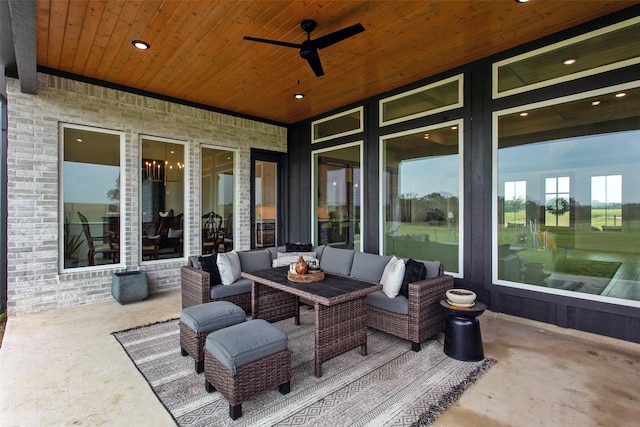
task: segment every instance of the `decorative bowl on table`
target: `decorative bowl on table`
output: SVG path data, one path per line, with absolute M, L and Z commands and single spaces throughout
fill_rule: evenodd
M 476 294 L 472 291 L 463 289 L 450 289 L 446 291 L 446 297 L 447 301 L 450 305 L 464 307 L 472 307 L 475 303 L 476 298 Z

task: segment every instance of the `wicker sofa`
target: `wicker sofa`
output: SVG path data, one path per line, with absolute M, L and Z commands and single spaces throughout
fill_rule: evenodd
M 403 294 L 390 299 L 382 290 L 367 295 L 368 310 L 367 323 L 369 327 L 410 341 L 414 351 L 419 351 L 422 342 L 444 330 L 446 313 L 438 302 L 445 297 L 445 291 L 454 287 L 453 277 L 445 274 L 443 265 L 437 261 L 419 261 L 426 266 L 426 279 L 407 284 L 406 298 Z M 181 267 L 183 308 L 191 305 L 220 300 L 233 302 L 249 312 L 251 311 L 251 280 L 240 279 L 230 285 L 217 285 L 211 286 L 209 273 L 192 266 Z M 318 246 L 313 248 L 321 267 L 325 272 L 352 277 L 372 282 L 380 283 L 385 268 L 391 257 L 326 246 Z M 285 251 L 285 246 L 256 251 L 238 252 L 242 272 L 248 272 L 271 267 L 278 254 Z

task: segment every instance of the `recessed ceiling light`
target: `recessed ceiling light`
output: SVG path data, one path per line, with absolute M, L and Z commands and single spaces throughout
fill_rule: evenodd
M 524 117 L 528 116 L 528 113 L 527 112 L 524 112 L 520 113 L 521 118 L 522 117 Z
M 576 63 L 576 59 L 570 58 L 572 59 L 568 59 L 564 61 L 563 62 L 564 65 L 571 65 Z
M 596 101 L 592 101 L 591 105 L 593 106 L 597 106 L 601 104 L 601 101 L 599 100 L 594 100 Z
M 621 98 L 627 95 L 626 94 L 625 92 L 619 92 L 621 93 L 617 93 L 615 96 L 618 98 Z
M 456 126 L 452 126 L 451 128 L 452 130 L 456 130 L 459 128 Z
M 138 49 L 142 50 L 146 50 L 150 48 L 150 46 L 148 43 L 141 40 L 132 40 L 132 45 Z
M 531 0 L 515 0 L 516 3 L 526 3 L 530 1 Z
M 300 93 L 295 93 L 294 96 L 295 99 L 302 99 L 304 98 L 304 94 Z
M 83 139 L 82 138 L 78 138 L 75 140 L 79 143 L 82 143 L 83 141 Z
M 424 138 L 425 139 L 429 139 L 430 135 L 429 137 L 429 133 L 425 133 Z

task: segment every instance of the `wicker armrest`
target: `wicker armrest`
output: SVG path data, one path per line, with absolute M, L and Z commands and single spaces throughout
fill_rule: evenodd
M 182 309 L 195 305 L 210 302 L 210 274 L 205 271 L 199 270 L 195 268 L 187 266 L 182 266 L 181 271 Z
M 444 298 L 447 290 L 453 288 L 454 284 L 453 276 L 448 275 L 443 275 L 436 277 L 409 284 L 409 330 L 410 340 L 414 342 L 421 342 L 430 337 L 444 330 L 446 314 L 442 307 L 440 306 L 439 301 Z

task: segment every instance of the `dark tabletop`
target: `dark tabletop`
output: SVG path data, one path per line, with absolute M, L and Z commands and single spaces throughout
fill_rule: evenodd
M 446 299 L 441 299 L 440 304 L 453 316 L 469 318 L 480 316 L 487 308 L 486 304 L 476 301 L 473 307 L 465 307 L 453 306 L 448 303 Z
M 334 300 L 349 294 L 364 294 L 378 290 L 382 288 L 380 284 L 356 279 L 328 273 L 325 272 L 325 279 L 317 282 L 303 283 L 299 283 L 288 280 L 288 275 L 289 267 L 285 266 L 250 272 L 251 273 L 243 273 L 243 277 L 251 279 L 259 279 L 258 282 L 269 281 L 291 289 L 293 294 L 295 289 L 296 290 L 313 295 L 322 300 Z

